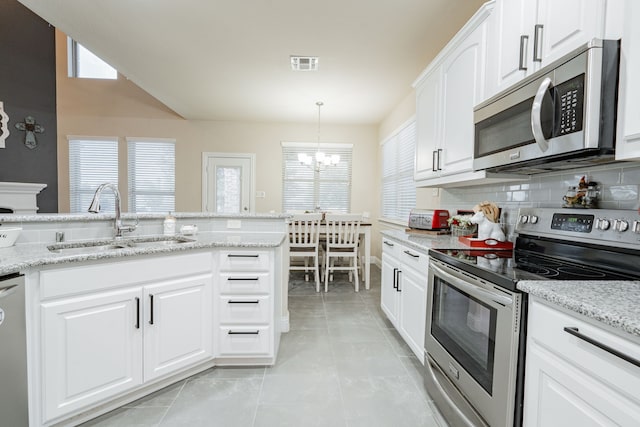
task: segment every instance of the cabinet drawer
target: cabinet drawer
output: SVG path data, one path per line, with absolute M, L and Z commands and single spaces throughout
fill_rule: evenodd
M 257 327 L 241 326 L 243 327 L 220 327 L 219 334 L 218 356 L 256 356 L 258 355 L 267 356 L 272 354 L 270 334 L 272 333 L 270 327 L 263 326 Z
M 393 240 L 383 237 L 382 240 L 382 247 L 383 253 L 398 259 L 400 251 L 398 250 L 403 246 Z
M 422 274 L 426 276 L 428 271 L 428 256 L 414 249 L 409 248 L 404 246 L 400 246 L 398 250 L 399 252 L 399 257 L 402 263 L 407 267 L 413 268 L 417 273 Z
M 620 389 L 628 391 L 640 389 L 640 368 L 597 346 L 567 332 L 564 328 L 575 328 L 581 335 L 598 342 L 635 359 L 640 361 L 640 345 L 632 341 L 631 334 L 628 340 L 621 337 L 589 322 L 551 307 L 533 298 L 531 299 L 528 326 L 528 339 L 534 341 L 567 361 L 574 366 L 579 367 L 593 376 L 610 383 L 616 384 Z
M 231 270 L 236 271 L 269 271 L 270 263 L 270 253 L 266 251 L 236 250 L 225 250 L 220 252 L 219 257 L 219 267 L 221 271 L 227 271 Z
M 233 324 L 268 324 L 271 317 L 270 302 L 270 298 L 267 296 L 254 297 L 247 296 L 243 297 L 220 297 L 219 304 L 219 315 L 220 323 Z
M 219 275 L 220 279 L 219 288 L 221 294 L 255 294 L 270 293 L 272 277 L 269 273 L 232 273 L 223 273 Z

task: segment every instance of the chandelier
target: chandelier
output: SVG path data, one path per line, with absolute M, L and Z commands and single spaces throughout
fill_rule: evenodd
M 315 155 L 311 156 L 305 153 L 299 153 L 298 156 L 299 163 L 310 167 L 317 172 L 320 172 L 328 167 L 337 165 L 340 161 L 340 155 L 328 155 L 320 151 L 320 117 L 321 107 L 323 106 L 323 102 L 319 101 L 315 103 L 318 107 L 318 119 L 317 142 L 317 149 Z

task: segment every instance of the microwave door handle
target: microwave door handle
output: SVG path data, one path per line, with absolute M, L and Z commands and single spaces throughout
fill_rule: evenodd
M 541 123 L 542 107 L 543 100 L 546 93 L 549 89 L 552 82 L 550 78 L 546 77 L 540 85 L 534 98 L 531 111 L 531 125 L 534 138 L 539 148 L 545 153 L 549 147 L 549 142 L 544 136 Z
M 496 302 L 505 306 L 510 306 L 514 303 L 511 298 L 501 295 L 495 294 L 473 285 L 446 272 L 436 265 L 430 265 L 429 268 L 433 269 L 435 274 L 446 279 L 448 281 L 467 293 Z

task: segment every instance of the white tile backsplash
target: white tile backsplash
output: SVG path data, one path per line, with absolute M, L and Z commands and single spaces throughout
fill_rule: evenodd
M 522 207 L 549 207 L 562 208 L 563 198 L 570 186 L 577 186 L 582 176 L 586 176 L 589 181 L 596 181 L 602 189 L 598 207 L 608 209 L 637 209 L 640 204 L 640 162 L 629 162 L 591 168 L 578 169 L 569 171 L 537 175 L 532 175 L 529 181 L 521 183 L 498 184 L 459 188 L 444 188 L 441 192 L 440 207 L 454 213 L 459 209 L 472 209 L 474 205 L 485 200 L 492 201 L 502 208 L 501 222 L 505 224 L 507 236 L 512 235 L 514 226 L 517 219 L 517 211 Z

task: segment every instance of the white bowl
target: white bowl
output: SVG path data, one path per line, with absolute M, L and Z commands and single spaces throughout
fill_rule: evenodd
M 20 234 L 23 228 L 17 227 L 0 227 L 0 247 L 9 247 L 13 245 Z

